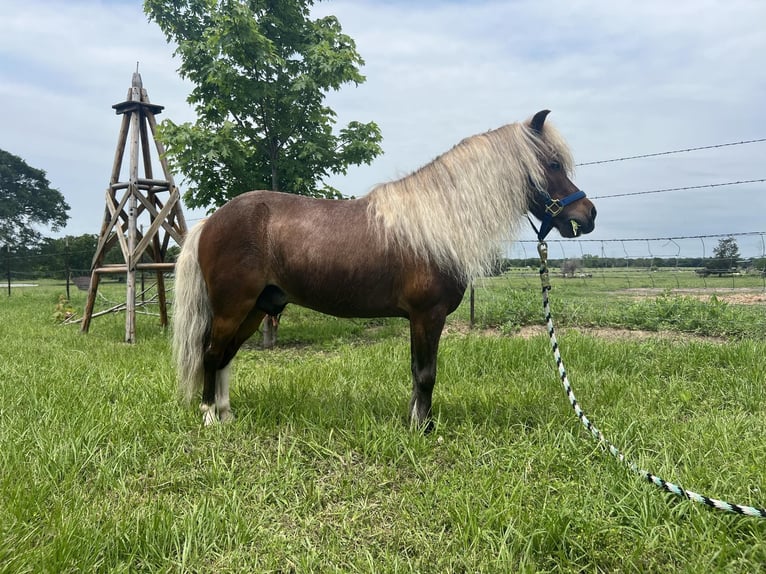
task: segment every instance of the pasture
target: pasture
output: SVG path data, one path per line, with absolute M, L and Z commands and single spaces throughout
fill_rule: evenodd
M 766 565 L 766 521 L 723 514 L 670 496 L 634 476 L 596 446 L 570 410 L 556 373 L 541 323 L 539 283 L 533 270 L 485 281 L 476 287 L 476 329 L 468 329 L 468 297 L 448 321 L 442 341 L 434 400 L 435 432 L 425 436 L 407 429 L 405 419 L 410 391 L 409 342 L 405 320 L 337 320 L 291 306 L 284 312 L 277 350 L 263 351 L 250 342 L 236 358 L 231 394 L 235 422 L 203 429 L 198 410 L 178 403 L 167 334 L 157 326 L 157 317 L 138 315 L 138 344 L 124 345 L 124 315 L 95 318 L 88 336 L 51 319 L 63 286 L 45 282 L 0 298 L 0 572 L 757 572 Z M 597 271 L 590 279 L 554 279 L 551 299 L 562 351 L 576 394 L 588 416 L 638 465 L 697 492 L 743 504 L 766 506 L 766 310 L 761 277 L 705 279 L 668 271 L 625 277 L 624 272 Z M 114 301 L 125 297 L 122 285 L 103 285 L 99 291 Z M 72 291 L 72 307 L 81 314 L 85 294 Z

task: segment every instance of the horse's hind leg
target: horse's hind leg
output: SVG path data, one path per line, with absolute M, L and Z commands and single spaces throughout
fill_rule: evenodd
M 413 381 L 413 386 L 409 409 L 409 421 L 411 426 L 420 428 L 427 432 L 433 430 L 433 423 L 431 417 L 432 394 L 436 377 L 436 362 L 439 342 L 447 314 L 442 310 L 437 308 L 425 313 L 411 314 L 410 319 L 411 345 L 411 366 Z
M 205 352 L 203 361 L 204 363 L 204 378 L 202 396 L 202 401 L 200 405 L 200 410 L 202 414 L 202 419 L 205 426 L 211 425 L 217 421 L 215 401 L 218 377 L 217 377 L 219 360 L 210 349 Z
M 209 426 L 217 421 L 216 404 L 217 400 L 220 396 L 219 383 L 223 383 L 228 391 L 228 361 L 224 362 L 224 356 L 230 340 L 236 332 L 236 325 L 232 325 L 233 321 L 226 321 L 214 316 L 209 343 L 203 354 L 204 378 L 200 408 L 204 425 Z M 225 370 L 223 377 L 218 374 Z
M 217 371 L 216 375 L 215 408 L 218 418 L 221 422 L 227 422 L 234 419 L 234 415 L 231 411 L 229 395 L 229 382 L 231 371 L 231 362 L 223 368 Z
M 203 423 L 207 426 L 219 420 L 224 423 L 234 418 L 230 408 L 229 391 L 229 384 L 231 365 L 231 361 L 241 346 L 257 329 L 265 314 L 259 311 L 252 309 L 233 334 L 232 321 L 227 321 L 214 319 L 210 345 L 205 353 L 205 377 L 200 408 L 203 416 Z
M 229 383 L 231 367 L 231 361 L 243 343 L 253 335 L 257 330 L 265 315 L 265 313 L 255 310 L 253 310 L 241 325 L 236 335 L 229 345 L 223 361 L 228 364 L 217 372 L 215 403 L 217 414 L 221 422 L 226 422 L 234 419 L 234 415 L 231 411 L 229 396 Z

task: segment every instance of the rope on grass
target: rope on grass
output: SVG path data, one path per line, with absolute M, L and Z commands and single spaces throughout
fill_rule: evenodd
M 731 513 L 762 518 L 766 518 L 766 508 L 760 508 L 732 503 L 703 495 L 683 488 L 638 467 L 634 462 L 627 460 L 622 452 L 608 440 L 604 435 L 587 417 L 580 406 L 575 396 L 567 375 L 556 338 L 549 303 L 548 292 L 551 288 L 547 266 L 547 244 L 542 240 L 537 247 L 541 262 L 540 272 L 544 313 L 552 350 L 563 386 L 570 404 L 581 423 L 598 442 L 604 448 L 632 471 L 653 484 L 669 493 L 718 510 Z

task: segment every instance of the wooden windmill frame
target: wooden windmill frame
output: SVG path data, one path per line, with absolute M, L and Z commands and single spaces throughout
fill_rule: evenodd
M 126 313 L 125 342 L 134 343 L 136 335 L 136 271 L 152 271 L 156 273 L 157 296 L 161 325 L 166 327 L 168 320 L 164 273 L 175 270 L 175 263 L 166 261 L 170 238 L 180 245 L 187 229 L 181 205 L 180 194 L 168 166 L 163 145 L 156 138 L 156 117 L 165 107 L 150 103 L 140 75 L 136 70 L 126 100 L 113 106 L 117 115 L 123 115 L 109 186 L 106 191 L 106 207 L 103 221 L 91 267 L 91 274 L 86 305 L 81 324 L 81 332 L 88 332 L 101 276 L 107 274 L 125 274 L 127 286 L 125 307 Z M 155 144 L 164 179 L 155 179 L 153 173 L 149 135 Z M 117 244 L 121 248 L 124 264 L 104 265 L 105 255 Z M 130 145 L 129 180 L 120 182 L 119 178 L 128 141 Z M 149 225 L 144 233 L 139 226 L 139 216 L 149 214 Z M 139 162 L 143 163 L 144 177 L 139 177 Z M 148 254 L 152 262 L 142 262 L 144 254 Z M 168 196 L 163 204 L 160 195 L 166 192 Z

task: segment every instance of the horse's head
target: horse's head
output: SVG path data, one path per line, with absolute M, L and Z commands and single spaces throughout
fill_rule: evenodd
M 556 228 L 562 237 L 569 238 L 592 232 L 595 226 L 596 208 L 574 184 L 569 178 L 566 167 L 555 152 L 551 151 L 549 156 L 540 158 L 544 174 L 544 186 L 537 185 L 529 178 L 533 189 L 530 205 L 530 212 L 542 222 L 538 237 L 541 241 L 551 229 Z M 544 123 L 549 110 L 543 110 L 534 115 L 528 126 L 545 140 Z M 556 146 L 547 146 L 553 150 Z

